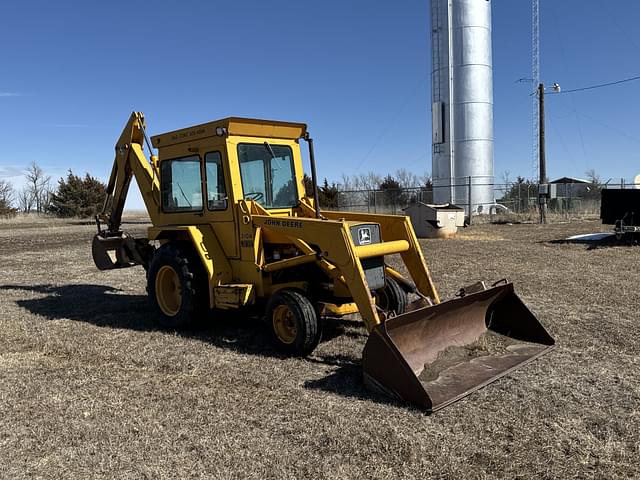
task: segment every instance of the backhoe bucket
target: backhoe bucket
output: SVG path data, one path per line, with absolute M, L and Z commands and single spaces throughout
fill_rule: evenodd
M 94 236 L 92 243 L 92 254 L 95 265 L 100 270 L 106 270 L 130 267 L 138 264 L 133 257 L 132 250 L 135 241 L 129 237 L 124 235 L 109 237 L 98 234 Z
M 501 285 L 479 291 L 432 306 L 418 309 L 390 319 L 378 325 L 370 335 L 363 352 L 364 381 L 367 386 L 398 399 L 409 402 L 429 412 L 435 411 L 467 395 L 541 355 L 553 347 L 554 341 L 537 319 L 514 292 L 513 284 L 505 282 Z
M 99 234 L 94 236 L 92 243 L 92 255 L 94 263 L 99 270 L 108 270 L 117 268 L 121 268 L 119 260 L 117 257 L 117 251 L 123 246 L 123 237 L 104 237 Z

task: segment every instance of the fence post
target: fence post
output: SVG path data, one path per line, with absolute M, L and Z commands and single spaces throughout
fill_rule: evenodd
M 472 223 L 472 178 L 470 175 L 468 178 L 468 205 L 469 219 L 468 224 L 471 225 Z
M 397 204 L 398 198 L 397 198 L 399 194 L 400 193 L 398 189 L 395 189 L 396 193 L 392 198 L 392 214 L 395 215 L 397 210 Z
M 522 209 L 521 192 L 521 188 L 522 184 L 518 183 L 518 198 L 517 209 L 517 213 L 522 213 Z

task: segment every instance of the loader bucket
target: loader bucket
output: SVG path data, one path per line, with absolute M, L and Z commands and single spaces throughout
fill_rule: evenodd
M 418 309 L 390 319 L 377 326 L 372 332 L 363 350 L 363 368 L 365 385 L 395 398 L 414 404 L 430 413 L 448 405 L 541 355 L 553 347 L 554 341 L 537 319 L 514 292 L 513 284 L 506 283 L 432 306 Z

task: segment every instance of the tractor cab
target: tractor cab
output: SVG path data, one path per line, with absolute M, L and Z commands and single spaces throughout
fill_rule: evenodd
M 161 211 L 167 214 L 187 214 L 208 215 L 227 211 L 241 200 L 251 200 L 273 214 L 290 214 L 304 196 L 303 173 L 299 142 L 306 132 L 306 125 L 302 124 L 238 118 L 229 118 L 154 136 L 151 141 L 159 153 Z M 183 217 L 176 215 L 173 217 L 180 222 Z M 166 219 L 172 224 L 170 215 Z

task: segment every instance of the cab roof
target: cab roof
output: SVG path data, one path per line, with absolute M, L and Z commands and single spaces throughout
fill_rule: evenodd
M 286 139 L 297 139 L 303 137 L 307 130 L 306 124 L 268 120 L 232 117 L 222 119 L 153 136 L 151 140 L 154 147 L 159 148 L 180 143 L 197 141 L 209 137 L 230 135 L 231 136 L 243 136 Z

